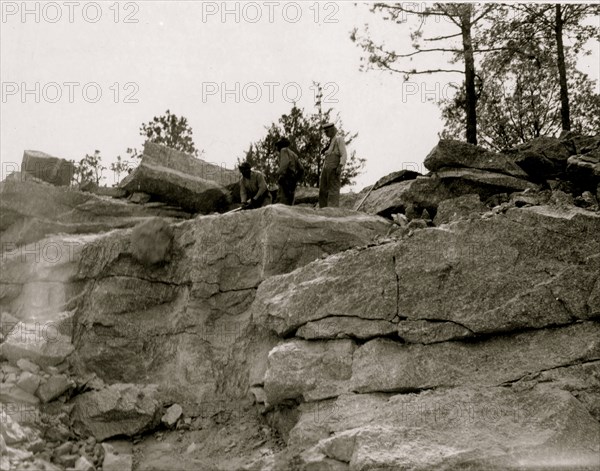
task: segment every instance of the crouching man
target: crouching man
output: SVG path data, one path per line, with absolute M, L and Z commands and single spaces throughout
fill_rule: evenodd
M 243 209 L 249 209 L 262 207 L 271 204 L 271 196 L 268 190 L 264 175 L 260 172 L 252 169 L 251 165 L 247 162 L 244 162 L 238 167 L 242 176 L 240 179 L 240 196 Z

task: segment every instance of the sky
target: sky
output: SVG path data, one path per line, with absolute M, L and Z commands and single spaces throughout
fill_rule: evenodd
M 439 108 L 432 101 L 452 94 L 450 85 L 462 81 L 461 74 L 416 75 L 406 84 L 400 75 L 377 71 L 360 72 L 361 51 L 350 39 L 351 29 L 368 24 L 375 37 L 388 40 L 399 50 L 410 51 L 409 26 L 389 24 L 370 12 L 367 4 L 348 2 L 221 2 L 143 1 L 1 2 L 0 45 L 0 76 L 2 84 L 0 123 L 1 179 L 19 167 L 25 148 L 76 161 L 99 149 L 106 168 L 118 155 L 127 160 L 126 148 L 143 146 L 139 127 L 167 110 L 188 120 L 196 146 L 204 151 L 203 159 L 233 169 L 250 144 L 264 137 L 266 127 L 290 110 L 294 101 L 308 112 L 314 111 L 314 80 L 324 87 L 324 106 L 339 114 L 345 129 L 359 135 L 349 148 L 367 161 L 352 190 L 357 191 L 394 170 L 411 169 L 426 173 L 421 162 L 436 144 L 442 127 Z M 600 78 L 600 44 L 592 44 L 592 54 L 580 62 L 579 68 L 595 79 Z M 437 54 L 413 64 L 424 67 L 444 65 L 447 59 Z M 427 25 L 435 33 L 451 32 L 450 25 L 442 21 Z M 107 169 L 104 183 L 111 186 L 117 177 Z

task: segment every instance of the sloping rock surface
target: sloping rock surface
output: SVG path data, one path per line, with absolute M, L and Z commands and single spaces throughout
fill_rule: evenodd
M 97 196 L 92 194 L 21 179 L 8 179 L 0 183 L 0 243 L 3 251 L 9 251 L 17 247 L 37 241 L 51 234 L 95 234 L 119 228 L 131 227 L 148 217 L 189 218 L 189 214 L 180 209 L 154 205 L 144 206 L 130 204 L 123 200 Z

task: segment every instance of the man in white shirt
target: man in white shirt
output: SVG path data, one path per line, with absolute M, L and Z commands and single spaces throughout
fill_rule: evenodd
M 341 184 L 341 174 L 347 159 L 347 153 L 343 136 L 338 134 L 338 131 L 333 123 L 328 123 L 323 126 L 324 133 L 330 138 L 329 146 L 324 152 L 324 157 L 319 186 L 319 207 L 322 208 L 329 206 L 338 207 Z

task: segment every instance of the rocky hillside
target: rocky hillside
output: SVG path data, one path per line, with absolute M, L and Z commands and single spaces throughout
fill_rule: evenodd
M 0 183 L 0 239 L 3 245 L 0 283 L 2 386 L 2 469 L 93 470 L 290 470 L 563 469 L 598 469 L 600 452 L 600 194 L 600 139 L 569 135 L 561 140 L 545 138 L 498 155 L 456 141 L 441 141 L 425 160 L 429 175 L 397 171 L 359 194 L 360 212 L 347 209 L 273 206 L 250 211 L 205 215 L 198 212 L 219 212 L 232 201 L 230 180 L 193 173 L 195 162 L 173 159 L 174 151 L 150 147 L 150 156 L 113 196 L 78 192 L 23 172 Z M 147 198 L 129 200 L 127 185 L 148 189 Z M 182 189 L 161 197 L 170 184 Z M 208 180 L 199 187 L 190 180 Z

